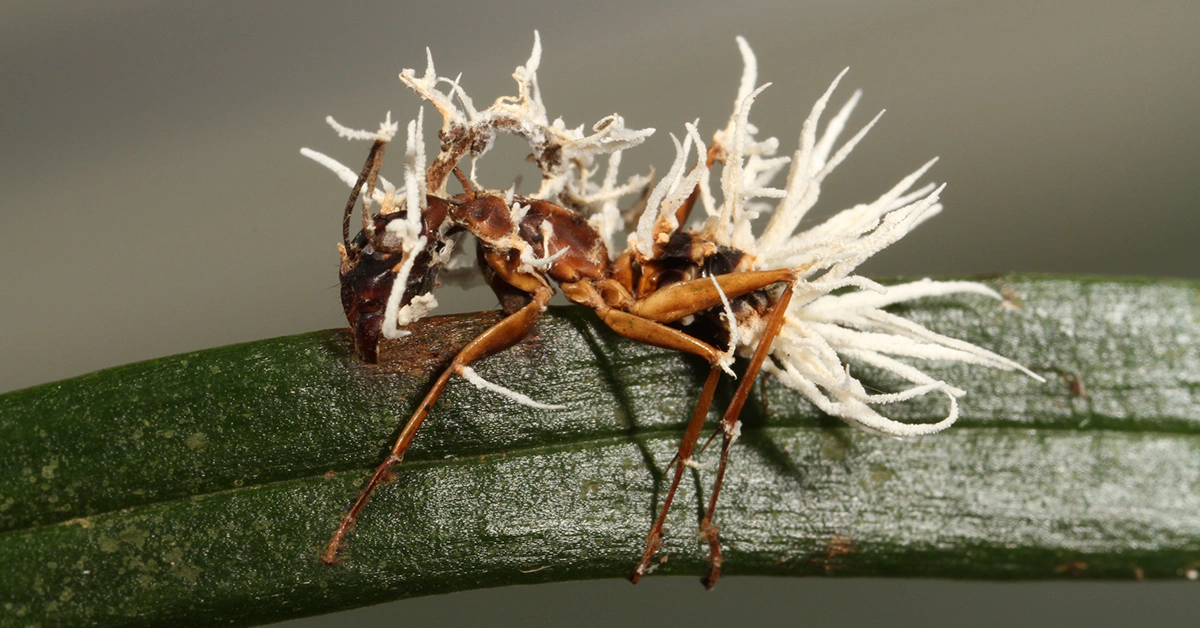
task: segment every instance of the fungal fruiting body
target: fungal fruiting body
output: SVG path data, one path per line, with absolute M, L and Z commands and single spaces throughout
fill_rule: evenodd
M 956 400 L 964 390 L 928 376 L 904 359 L 954 361 L 1023 372 L 1041 382 L 1042 378 L 1009 359 L 965 342 L 935 333 L 885 310 L 888 306 L 921 298 L 968 292 L 999 299 L 1000 295 L 982 284 L 966 281 L 921 281 L 885 287 L 853 272 L 857 266 L 942 210 L 938 195 L 945 186 L 915 185 L 937 159 L 930 160 L 873 201 L 841 211 L 822 223 L 802 230 L 798 227 L 818 198 L 822 182 L 852 151 L 881 116 L 882 112 L 838 147 L 837 143 L 862 93 L 856 91 L 823 128 L 819 128 L 826 105 L 845 72 L 840 73 L 814 106 L 801 127 L 798 149 L 790 156 L 777 157 L 777 138 L 756 139 L 757 129 L 747 121 L 752 103 L 768 85 L 756 86 L 756 60 L 745 40 L 738 38 L 745 68 L 731 118 L 705 150 L 693 123 L 686 125 L 687 134 L 667 175 L 656 185 L 635 232 L 629 235 L 629 250 L 640 264 L 669 255 L 669 234 L 679 229 L 675 214 L 685 195 L 697 186 L 707 220 L 687 231 L 694 239 L 741 252 L 740 266 L 755 269 L 793 268 L 798 273 L 783 329 L 775 340 L 765 370 L 828 413 L 867 430 L 897 437 L 933 433 L 948 427 L 958 417 Z M 874 407 L 936 392 L 948 397 L 947 415 L 936 423 L 906 424 L 885 418 Z M 736 325 L 729 325 L 739 354 L 748 358 L 762 339 L 763 317 L 750 298 L 735 302 Z M 869 393 L 848 369 L 848 359 L 889 371 L 912 384 L 911 388 L 891 393 Z M 710 193 L 710 164 L 722 162 L 720 203 Z M 698 162 L 684 174 L 691 145 L 695 144 Z M 752 221 L 767 215 L 767 225 L 755 235 Z M 769 187 L 785 171 L 783 187 Z
M 548 117 L 536 76 L 542 48 L 536 34 L 532 55 L 514 73 L 519 93 L 479 110 L 457 80 L 437 76 L 430 53 L 423 76 L 406 69 L 399 78 L 443 115 L 440 152 L 427 164 L 421 130 L 422 112 L 409 124 L 401 187 L 379 175 L 384 148 L 399 129 L 388 117 L 377 132 L 351 130 L 329 120 L 342 137 L 373 141 L 367 162 L 359 173 L 313 150 L 301 151 L 336 172 L 352 189 L 343 222 L 342 262 L 343 302 L 361 355 L 374 362 L 379 339 L 403 336 L 407 326 L 437 306 L 432 294 L 440 268 L 468 266 L 456 252 L 464 235 L 475 238 L 479 267 L 508 315 L 466 346 L 437 380 L 332 538 L 322 559 L 331 564 L 370 493 L 401 458 L 442 390 L 454 375 L 516 402 L 551 411 L 556 408 L 481 378 L 469 364 L 519 342 L 532 330 L 554 291 L 561 290 L 571 302 L 592 308 L 611 329 L 633 340 L 697 355 L 710 362 L 710 373 L 675 458 L 673 481 L 632 578 L 640 579 L 660 545 L 662 525 L 685 466 L 694 464 L 692 456 L 721 373 L 731 371 L 734 354 L 750 359 L 721 423 L 723 447 L 701 533 L 710 545 L 711 567 L 706 583 L 711 586 L 720 574 L 721 552 L 713 516 L 731 445 L 741 430 L 738 415 L 758 371 L 764 370 L 829 414 L 872 432 L 898 437 L 937 432 L 955 422 L 961 389 L 923 373 L 913 361 L 955 361 L 1036 375 L 1002 356 L 932 331 L 885 310 L 890 305 L 931 296 L 966 292 L 999 298 L 992 290 L 978 283 L 921 281 L 885 287 L 853 272 L 859 264 L 941 210 L 938 186 L 916 184 L 934 162 L 929 161 L 871 202 L 858 205 L 804 230 L 799 225 L 818 199 L 822 182 L 863 138 L 879 116 L 839 146 L 838 141 L 861 94 L 856 92 L 821 129 L 820 119 L 843 71 L 817 102 L 800 129 L 799 148 L 790 156 L 779 156 L 776 138 L 759 139 L 748 119 L 753 101 L 767 86 L 757 86 L 756 58 L 744 40 L 737 38 L 745 66 L 731 118 L 706 147 L 695 122 L 684 125 L 683 142 L 672 136 L 677 156 L 664 177 L 649 190 L 650 176 L 618 177 L 622 152 L 644 142 L 654 129 L 627 129 L 617 113 L 602 119 L 588 133 Z M 543 176 L 536 191 L 527 195 L 481 187 L 475 165 L 502 132 L 525 139 Z M 937 422 L 912 424 L 887 419 L 878 407 L 933 393 L 946 395 L 947 413 Z M 889 372 L 908 384 L 896 392 L 870 392 L 849 370 L 851 361 Z M 616 250 L 626 222 L 618 205 L 621 198 L 644 192 L 645 209 L 629 226 L 623 253 Z M 360 195 L 364 228 L 356 238 L 349 238 L 349 219 Z M 724 331 L 718 339 L 694 330 L 700 317 Z M 453 174 L 464 192 L 450 196 L 446 184 Z M 718 200 L 710 178 L 717 163 L 721 166 Z M 703 207 L 703 219 L 687 224 L 697 206 Z M 464 156 L 470 159 L 469 177 L 459 169 Z M 603 176 L 598 178 L 600 157 L 607 157 Z M 756 234 L 755 217 L 768 218 Z M 780 188 L 771 183 L 786 171 Z

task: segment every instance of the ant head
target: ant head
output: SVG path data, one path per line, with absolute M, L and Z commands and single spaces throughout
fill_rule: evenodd
M 360 231 L 349 243 L 350 257 L 344 257 L 340 275 L 342 305 L 354 336 L 357 349 L 366 362 L 373 363 L 377 362 L 377 348 L 384 319 L 384 312 L 396 278 L 393 268 L 401 261 L 401 253 L 386 253 L 376 250 L 370 242 L 365 232 Z M 374 221 L 377 227 L 384 221 L 376 215 Z
M 431 293 L 436 284 L 437 274 L 452 248 L 456 231 L 443 229 L 448 209 L 447 202 L 428 196 L 428 206 L 422 213 L 422 235 L 426 242 L 423 247 L 404 247 L 388 226 L 404 226 L 407 214 L 405 210 L 371 216 L 371 233 L 360 231 L 348 244 L 354 256 L 344 256 L 340 275 L 342 306 L 354 335 L 356 347 L 365 361 L 375 363 L 378 358 L 378 347 L 381 337 L 395 338 L 407 334 L 399 328 L 419 318 L 436 304 Z

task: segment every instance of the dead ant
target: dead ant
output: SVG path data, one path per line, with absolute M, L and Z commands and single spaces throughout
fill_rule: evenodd
M 634 177 L 624 185 L 615 185 L 621 150 L 641 143 L 653 130 L 627 130 L 617 114 L 599 121 L 590 136 L 547 118 L 536 79 L 541 47 L 535 32 L 534 54 L 514 74 L 521 92 L 478 111 L 455 80 L 437 77 L 430 55 L 424 77 L 406 69 L 399 78 L 437 108 L 443 116 L 440 153 L 425 170 L 420 116 L 410 124 L 402 192 L 378 175 L 385 145 L 399 128 L 388 120 L 377 134 L 350 130 L 329 121 L 345 137 L 375 140 L 363 169 L 357 174 L 314 151 L 301 151 L 337 172 L 353 188 L 344 213 L 341 252 L 342 301 L 360 354 L 375 362 L 380 336 L 393 338 L 437 304 L 430 293 L 462 234 L 477 239 L 477 265 L 500 301 L 505 317 L 466 345 L 439 376 L 402 429 L 392 449 L 341 522 L 320 559 L 332 565 L 370 495 L 402 457 L 453 375 L 535 407 L 551 408 L 478 377 L 471 363 L 512 346 L 531 333 L 557 287 L 571 302 L 593 309 L 601 321 L 627 339 L 702 357 L 711 367 L 674 459 L 672 481 L 631 579 L 635 583 L 648 571 L 684 469 L 692 460 L 722 370 L 729 370 L 735 352 L 750 360 L 714 437 L 724 436 L 718 466 L 700 530 L 710 549 L 710 569 L 703 583 L 712 588 L 721 574 L 722 556 L 714 515 L 740 413 L 760 370 L 765 370 L 827 412 L 870 431 L 898 437 L 936 432 L 954 423 L 961 391 L 894 357 L 951 360 L 1031 373 L 1012 361 L 959 340 L 942 336 L 883 310 L 889 305 L 926 296 L 966 292 L 1000 298 L 993 290 L 975 283 L 919 281 L 887 288 L 852 273 L 857 265 L 942 209 L 933 185 L 910 189 L 934 162 L 928 162 L 874 202 L 855 206 L 804 232 L 795 229 L 817 197 L 822 179 L 848 155 L 874 121 L 835 151 L 833 147 L 859 95 L 855 94 L 817 138 L 816 124 L 837 80 L 818 101 L 803 128 L 800 149 L 791 157 L 775 157 L 776 139 L 756 140 L 747 116 L 755 96 L 756 62 L 745 40 L 738 39 L 746 67 L 731 120 L 706 151 L 692 123 L 671 169 L 650 194 L 626 250 L 614 259 L 609 255 L 619 220 L 616 198 L 646 189 L 649 177 Z M 527 140 L 544 178 L 532 197 L 481 188 L 457 167 L 461 157 L 485 154 L 498 133 L 511 133 Z M 869 406 L 906 400 L 932 392 L 946 394 L 951 408 L 937 423 L 904 424 L 885 418 Z M 900 376 L 913 386 L 895 393 L 869 392 L 850 372 L 845 357 Z M 755 198 L 780 199 L 766 227 L 755 237 L 753 222 L 763 204 Z M 716 207 L 708 190 L 709 169 L 721 163 L 723 203 Z M 363 231 L 350 240 L 350 215 L 363 190 Z M 594 156 L 610 154 L 603 185 L 590 181 Z M 682 228 L 701 201 L 708 216 L 701 229 Z M 792 164 L 785 190 L 766 186 L 788 162 Z M 704 156 L 684 175 L 684 166 L 693 143 Z M 720 331 L 714 338 L 691 325 L 699 317 Z M 445 188 L 452 174 L 464 191 L 450 197 Z M 728 334 L 728 352 L 715 348 L 721 332 Z M 383 207 L 372 216 L 367 205 L 375 200 Z M 449 94 L 435 88 L 449 83 Z
M 789 269 L 766 271 L 736 270 L 742 253 L 708 244 L 677 231 L 668 239 L 661 262 L 641 266 L 627 253 L 613 263 L 599 233 L 578 213 L 548 201 L 477 190 L 457 167 L 451 170 L 466 191 L 448 200 L 427 195 L 422 232 L 432 235 L 445 223 L 473 234 L 479 242 L 479 260 L 490 285 L 504 306 L 506 317 L 475 338 L 455 356 L 407 421 L 391 451 L 345 516 L 322 556 L 323 563 L 335 564 L 343 541 L 376 486 L 388 476 L 393 466 L 399 462 L 453 374 L 472 377 L 471 363 L 515 345 L 528 336 L 547 307 L 556 284 L 571 302 L 592 308 L 605 324 L 622 336 L 651 345 L 696 355 L 709 362 L 712 367 L 675 458 L 674 476 L 660 513 L 648 534 L 646 551 L 631 580 L 639 581 L 660 545 L 662 528 L 685 466 L 689 464 L 716 388 L 725 354 L 711 344 L 668 325 L 780 282 L 787 285 L 782 295 L 767 306 L 767 331 L 738 388 L 721 424 L 729 435 L 776 333 L 781 329 L 796 272 Z M 397 279 L 400 249 L 386 246 L 380 235 L 389 221 L 406 217 L 402 212 L 373 216 L 373 237 L 364 230 L 352 243 L 345 232 L 342 275 L 343 302 L 362 356 L 373 361 L 382 323 L 381 304 Z M 716 529 L 712 521 L 729 451 L 728 445 L 722 449 L 720 463 L 701 530 L 711 547 L 712 565 L 706 584 L 711 587 L 720 575 L 721 555 Z M 376 141 L 348 203 L 343 224 L 347 226 L 360 188 L 377 174 L 384 142 Z M 434 280 L 429 272 L 434 254 L 428 249 L 418 252 L 417 262 L 427 273 L 407 279 L 422 287 Z M 521 250 L 539 250 L 544 254 L 533 262 L 522 259 Z M 694 205 L 693 201 L 678 209 L 681 225 Z M 712 273 L 717 267 L 730 267 L 729 272 Z M 514 247 L 514 239 L 528 246 Z

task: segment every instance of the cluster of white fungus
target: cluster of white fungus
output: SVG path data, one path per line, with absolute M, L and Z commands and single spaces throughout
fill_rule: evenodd
M 731 117 L 707 148 L 698 132 L 699 121 L 686 124 L 683 142 L 672 135 L 677 159 L 647 197 L 646 208 L 626 241 L 636 260 L 647 261 L 654 258 L 656 245 L 677 229 L 676 212 L 698 185 L 706 220 L 691 231 L 710 242 L 744 251 L 758 270 L 792 268 L 799 274 L 782 329 L 763 368 L 824 411 L 870 431 L 899 437 L 940 431 L 955 421 L 961 389 L 932 378 L 904 359 L 953 361 L 1022 372 L 1038 380 L 1043 379 L 1011 360 L 965 342 L 944 336 L 884 310 L 890 305 L 931 296 L 970 293 L 1000 298 L 994 291 L 978 283 L 920 281 L 886 288 L 852 272 L 864 261 L 943 209 L 938 199 L 943 186 L 913 187 L 936 160 L 927 162 L 874 201 L 846 209 L 818 225 L 799 231 L 799 225 L 818 199 L 822 182 L 847 156 L 879 119 L 879 115 L 834 150 L 861 93 L 857 91 L 818 132 L 821 116 L 844 70 L 816 103 L 801 128 L 798 149 L 790 156 L 777 156 L 777 138 L 757 139 L 758 129 L 747 120 L 754 100 L 769 84 L 757 86 L 756 58 L 744 39 L 737 39 L 745 67 Z M 537 79 L 542 47 L 536 32 L 533 52 L 514 72 L 519 94 L 500 98 L 484 110 L 477 109 L 457 78 L 438 77 L 429 51 L 423 76 L 408 68 L 399 75 L 401 80 L 442 114 L 442 151 L 426 169 L 420 116 L 409 124 L 402 189 L 381 178 L 367 202 L 380 203 L 382 213 L 424 206 L 426 192 L 445 198 L 447 178 L 463 156 L 471 158 L 470 179 L 478 187 L 476 163 L 502 132 L 524 138 L 544 178 L 533 198 L 551 201 L 582 213 L 612 251 L 625 224 L 617 205 L 620 198 L 643 191 L 651 177 L 635 175 L 622 182 L 618 175 L 622 151 L 642 143 L 655 129 L 628 130 L 621 115 L 611 114 L 593 125 L 591 134 L 548 118 Z M 934 392 L 945 394 L 950 402 L 946 417 L 936 423 L 904 424 L 884 417 L 874 408 Z M 722 292 L 723 316 L 732 337 L 726 370 L 734 352 L 749 357 L 762 339 L 765 321 L 750 308 L 733 309 Z M 384 333 L 390 337 L 437 305 L 430 295 L 420 295 L 404 310 L 397 310 L 405 283 L 400 276 L 388 305 Z M 896 393 L 870 393 L 850 372 L 847 359 L 892 373 L 912 384 Z M 420 235 L 419 212 L 408 212 L 405 221 L 393 221 L 406 261 L 402 276 L 426 242 Z M 377 132 L 351 130 L 327 119 L 342 138 L 388 142 L 397 131 L 389 116 Z M 320 153 L 302 148 L 302 153 L 335 172 L 347 185 L 354 186 L 359 173 Z M 484 380 L 468 369 L 462 375 L 476 385 L 532 407 L 551 408 Z M 547 251 L 534 251 L 516 235 L 514 247 L 530 269 L 548 264 Z M 713 195 L 706 157 L 722 165 L 719 202 Z M 608 155 L 604 176 L 596 183 L 597 156 Z M 509 189 L 506 204 L 514 215 L 528 209 L 514 202 Z M 770 215 L 760 233 L 754 234 L 754 219 Z M 787 168 L 783 187 L 770 187 L 773 180 Z M 695 163 L 687 166 L 694 148 Z
M 944 186 L 913 187 L 936 160 L 927 162 L 874 201 L 847 209 L 804 231 L 797 228 L 818 199 L 821 183 L 853 150 L 879 118 L 879 114 L 841 146 L 834 148 L 862 92 L 856 92 L 818 134 L 818 126 L 828 100 L 845 72 L 838 75 L 800 128 L 799 148 L 790 156 L 775 156 L 779 143 L 774 137 L 761 140 L 747 118 L 754 100 L 769 84 L 756 88 L 756 61 L 747 43 L 738 37 L 745 68 L 732 115 L 726 127 L 714 134 L 714 145 L 707 150 L 723 163 L 720 204 L 711 195 L 705 152 L 692 123 L 686 126 L 688 140 L 677 144 L 676 162 L 654 190 L 629 244 L 643 260 L 653 258 L 653 244 L 676 228 L 675 212 L 698 182 L 708 220 L 695 230 L 704 239 L 751 254 L 756 270 L 795 268 L 799 275 L 782 329 L 763 368 L 827 413 L 873 432 L 899 437 L 937 432 L 951 425 L 958 416 L 957 399 L 965 391 L 933 378 L 901 359 L 957 361 L 1005 370 L 1019 370 L 1036 379 L 1043 379 L 1015 362 L 969 343 L 940 335 L 883 309 L 896 303 L 956 293 L 972 293 L 1000 299 L 1000 295 L 982 284 L 963 281 L 936 282 L 927 280 L 886 287 L 852 272 L 864 261 L 943 209 L 937 198 Z M 950 402 L 946 417 L 936 423 L 906 424 L 883 417 L 874 407 L 933 393 L 944 393 Z M 872 394 L 851 374 L 847 359 L 887 371 L 913 384 L 897 393 Z M 734 338 L 740 355 L 750 357 L 761 340 L 765 321 L 746 307 Z M 692 142 L 697 146 L 697 163 L 683 176 Z M 761 233 L 754 234 L 753 220 L 764 213 L 770 216 Z M 768 187 L 785 166 L 788 170 L 784 188 Z

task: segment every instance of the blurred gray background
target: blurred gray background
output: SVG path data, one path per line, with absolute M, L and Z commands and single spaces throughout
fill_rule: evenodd
M 625 175 L 671 162 L 669 136 L 698 116 L 705 139 L 728 118 L 742 68 L 733 36 L 745 35 L 759 56 L 759 81 L 775 84 L 757 100 L 751 119 L 790 154 L 806 111 L 840 69 L 851 66 L 834 105 L 861 86 L 866 92 L 851 126 L 887 107 L 889 113 L 824 187 L 821 215 L 873 198 L 931 156 L 942 156 L 929 178 L 948 182 L 944 213 L 866 264 L 869 275 L 957 275 L 1009 271 L 1200 277 L 1200 35 L 1200 2 L 954 2 L 950 1 L 664 2 L 617 0 L 595 5 L 532 1 L 484 7 L 462 2 L 98 3 L 6 0 L 0 12 L 0 393 L 135 360 L 345 324 L 338 305 L 335 243 L 347 188 L 297 152 L 302 145 L 322 150 L 358 167 L 368 145 L 338 140 L 322 120 L 330 113 L 351 127 L 374 128 L 387 110 L 403 122 L 415 116 L 420 100 L 395 79 L 401 68 L 424 69 L 424 47 L 431 47 L 441 75 L 457 75 L 479 105 L 515 91 L 510 71 L 527 58 L 536 27 L 545 47 L 539 77 L 548 109 L 574 127 L 619 111 L 631 127 L 656 127 L 659 133 L 624 158 Z M 414 600 L 354 612 L 338 619 L 376 625 L 439 623 L 558 624 L 567 616 L 590 625 L 658 621 L 696 625 L 892 622 L 944 625 L 1152 624 L 1200 613 L 1197 589 L 1190 584 L 1020 584 L 728 579 L 710 594 L 690 580 L 652 579 L 635 589 L 620 581 L 509 588 Z M 519 142 L 511 138 L 481 163 L 484 183 L 501 188 L 522 172 L 527 190 L 537 181 Z M 488 290 L 444 288 L 441 313 L 495 307 Z M 439 117 L 429 108 L 427 134 L 431 139 Z M 296 622 L 313 627 L 334 617 Z

